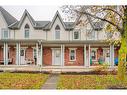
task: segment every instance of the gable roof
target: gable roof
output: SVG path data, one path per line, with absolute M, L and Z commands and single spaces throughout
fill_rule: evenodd
M 58 17 L 65 30 L 70 30 L 74 28 L 74 22 L 63 22 L 62 18 L 59 12 L 57 11 L 54 17 L 53 16 L 53 20 L 48 24 L 46 26 L 44 29 L 49 30 L 51 29 L 57 17 Z
M 28 17 L 31 23 L 34 28 L 39 29 L 50 30 L 55 21 L 58 16 L 60 20 L 60 21 L 65 29 L 68 30 L 73 29 L 74 22 L 63 22 L 63 21 L 58 11 L 56 13 L 52 21 L 35 21 L 32 17 L 27 10 L 25 10 L 22 17 L 21 17 L 20 21 L 18 21 L 9 27 L 12 29 L 16 29 L 20 28 L 20 27 L 22 23 L 25 18 L 25 16 L 29 16 Z
M 66 28 L 64 23 L 63 22 L 63 21 L 58 11 L 57 11 L 54 17 L 53 18 L 53 19 L 49 27 L 51 29 L 57 17 L 59 18 L 61 23 L 62 23 L 63 27 Z
M 2 7 L 0 5 L 0 11 L 2 14 L 8 26 L 18 21 L 17 20 L 16 18 L 15 18 L 8 12 Z
M 27 16 L 31 23 L 33 27 L 35 26 L 35 22 L 33 18 L 25 8 L 25 10 L 19 22 L 18 27 L 19 29 L 24 20 L 26 16 Z

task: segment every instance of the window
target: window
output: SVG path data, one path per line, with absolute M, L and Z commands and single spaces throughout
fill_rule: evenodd
M 29 38 L 29 25 L 27 23 L 25 26 L 25 38 Z
M 79 39 L 79 31 L 75 31 L 74 34 L 74 39 Z
M 60 27 L 57 25 L 55 28 L 55 39 L 60 39 Z
M 75 61 L 76 59 L 76 50 L 74 49 L 70 49 L 70 54 L 69 52 L 70 56 L 68 57 L 70 57 L 70 61 Z
M 91 54 L 92 60 L 96 60 L 97 59 L 96 54 L 97 54 L 97 50 L 96 49 L 92 49 Z
M 2 38 L 4 39 L 8 39 L 10 35 L 9 30 L 5 28 L 3 28 L 2 31 Z

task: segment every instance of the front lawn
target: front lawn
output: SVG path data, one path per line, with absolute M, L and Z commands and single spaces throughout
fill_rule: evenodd
M 25 73 L 0 73 L 0 89 L 37 89 L 41 88 L 44 83 L 48 77 L 48 75 L 46 74 L 41 74 L 37 73 L 39 74 Z
M 102 89 L 117 88 L 117 87 L 121 88 L 119 87 L 123 88 L 127 88 L 127 77 L 126 75 L 126 80 L 123 82 L 122 83 L 118 81 L 116 75 L 60 75 L 60 76 L 57 87 L 59 89 Z

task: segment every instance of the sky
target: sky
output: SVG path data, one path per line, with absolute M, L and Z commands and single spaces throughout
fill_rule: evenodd
M 63 17 L 63 13 L 61 11 L 60 6 L 50 5 L 45 5 L 41 6 L 1 6 L 6 10 L 18 20 L 20 20 L 22 15 L 23 15 L 24 10 L 27 9 L 27 10 L 34 19 L 35 20 L 41 20 L 46 21 L 44 20 L 48 21 L 47 20 L 51 21 L 53 18 L 57 10 L 59 11 L 62 17 Z

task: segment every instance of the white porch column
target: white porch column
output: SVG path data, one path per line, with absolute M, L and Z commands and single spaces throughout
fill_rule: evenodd
M 90 53 L 90 48 L 91 50 L 90 45 L 89 43 L 89 49 L 88 50 L 89 56 L 88 67 L 90 66 L 90 56 L 91 58 Z
M 4 46 L 4 65 L 8 65 L 8 45 L 5 41 Z
M 65 60 L 64 57 L 65 59 L 64 55 L 65 49 L 65 45 L 63 45 L 63 65 L 62 63 L 63 67 L 65 63 Z
M 4 43 L 3 51 L 4 57 L 4 65 L 6 65 L 6 43 Z
M 114 66 L 114 45 L 110 45 L 110 65 L 112 69 Z
M 61 67 L 63 64 L 63 45 L 61 45 Z
M 19 53 L 19 46 L 17 42 L 16 44 L 16 65 L 19 65 L 19 55 L 18 57 Z
M 87 67 L 86 55 L 86 45 L 84 45 L 84 66 Z
M 36 58 L 37 56 L 36 63 L 37 61 L 36 65 L 40 64 L 39 63 L 38 56 L 38 43 L 36 43 Z
M 21 51 L 20 42 L 18 45 L 18 58 L 19 60 L 18 61 L 19 66 L 21 63 L 20 55 Z
M 8 43 L 4 44 L 6 45 L 6 50 L 5 48 L 6 51 L 6 55 L 5 53 L 6 57 L 6 65 L 8 65 Z
M 41 48 L 40 53 L 41 51 L 40 56 L 40 64 L 41 66 L 43 62 L 42 61 L 43 51 L 43 47 L 41 43 Z

